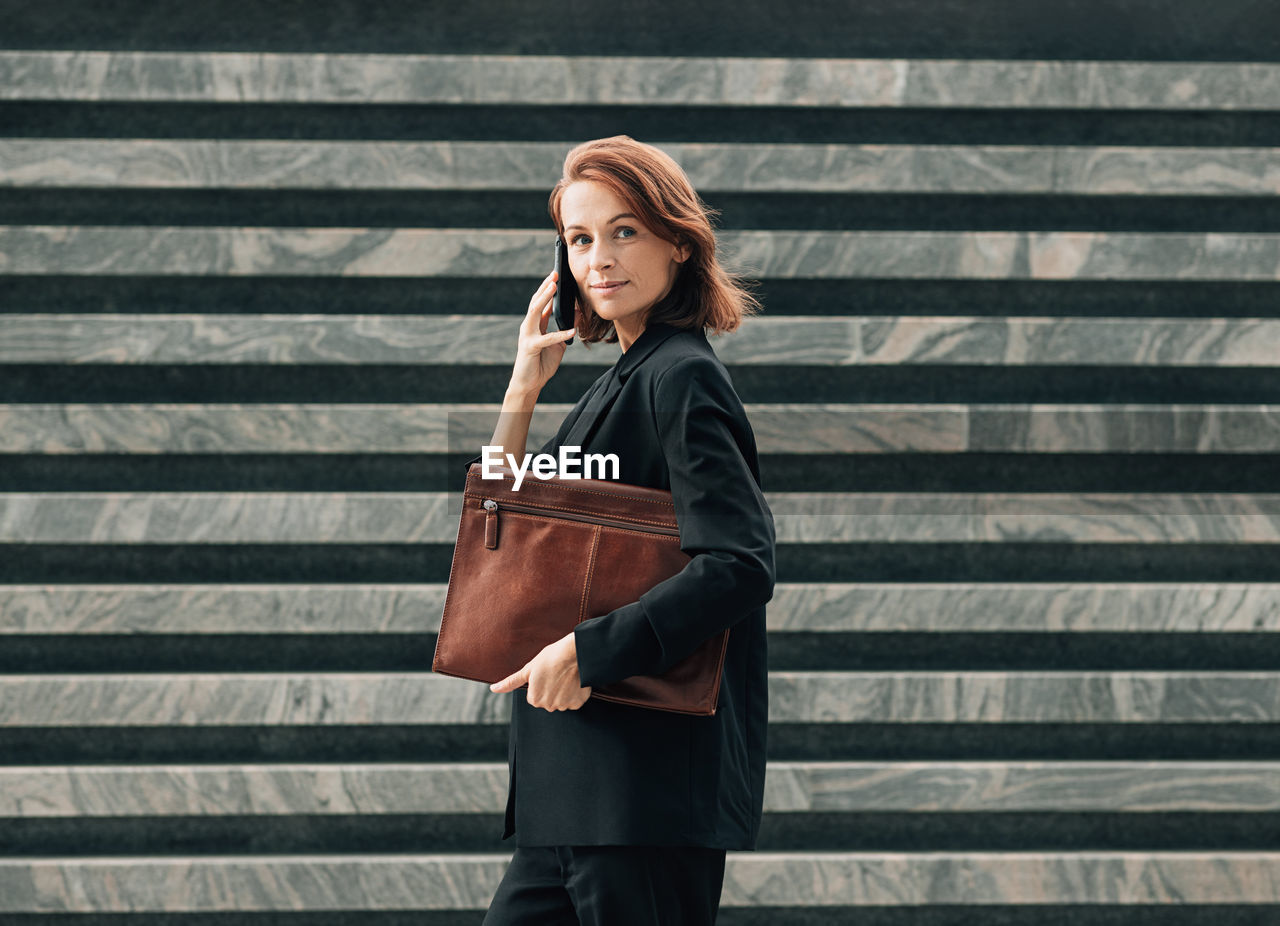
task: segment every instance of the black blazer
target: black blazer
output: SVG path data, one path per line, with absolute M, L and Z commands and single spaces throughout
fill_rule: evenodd
M 755 849 L 762 815 L 768 710 L 767 644 L 764 607 L 775 587 L 775 527 L 761 489 L 754 436 L 729 376 L 703 332 L 653 323 L 575 405 L 554 437 L 536 452 L 555 453 L 559 445 L 579 445 L 584 453 L 615 453 L 620 461 L 619 481 L 672 491 L 683 550 L 692 558 L 683 571 L 649 590 L 635 602 L 582 622 L 575 630 L 581 684 L 599 686 L 636 674 L 660 674 L 720 630 L 731 627 L 717 714 L 698 718 L 590 699 L 579 710 L 551 712 L 527 705 L 525 688 L 514 690 L 509 745 L 509 791 L 503 839 L 516 835 L 516 845 L 695 845 L 742 850 Z

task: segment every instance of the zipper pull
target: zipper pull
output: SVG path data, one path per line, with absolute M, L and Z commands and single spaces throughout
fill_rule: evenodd
M 488 550 L 497 548 L 498 534 L 497 502 L 492 499 L 485 499 L 482 503 L 483 508 L 487 511 L 485 526 L 485 546 Z

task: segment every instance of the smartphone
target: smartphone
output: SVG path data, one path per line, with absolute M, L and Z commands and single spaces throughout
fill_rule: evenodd
M 556 290 L 553 299 L 553 314 L 558 330 L 565 331 L 575 326 L 575 309 L 579 294 L 578 287 L 570 269 L 566 245 L 561 237 L 557 235 L 555 243 L 555 256 L 554 269 L 557 275 Z M 565 344 L 572 344 L 574 338 L 570 338 Z

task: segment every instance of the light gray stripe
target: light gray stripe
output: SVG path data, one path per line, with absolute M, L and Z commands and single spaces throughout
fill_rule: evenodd
M 325 228 L 94 226 L 0 226 L 0 252 L 6 255 L 1 274 L 240 276 L 272 275 L 295 276 L 532 278 L 535 282 L 550 272 L 554 231 L 393 228 Z M 1280 234 L 1207 233 L 872 231 L 723 231 L 718 236 L 727 267 L 752 277 L 846 279 L 863 278 L 1240 280 L 1280 280 Z
M 1273 812 L 1280 810 L 1280 762 L 1116 762 L 1047 760 L 1043 761 L 769 762 L 765 782 L 765 813 L 886 812 L 931 813 L 1021 812 L 1208 813 Z M 0 818 L 185 817 L 324 815 L 451 814 L 499 814 L 506 807 L 508 763 L 330 763 L 114 766 L 0 767 Z
M 484 683 L 434 674 L 428 669 L 418 673 L 372 672 L 324 673 L 135 673 L 0 676 L 0 726 L 17 727 L 114 726 L 187 727 L 244 725 L 274 727 L 348 725 L 453 724 L 507 724 L 510 718 L 510 694 L 493 694 Z M 424 665 L 430 666 L 431 652 L 423 652 Z
M 1280 320 L 1260 318 L 977 317 L 761 316 L 747 318 L 737 331 L 709 337 L 722 362 L 745 365 L 1026 365 L 1256 367 L 1280 367 Z M 483 364 L 509 367 L 513 360 L 522 315 L 296 315 L 14 313 L 0 315 L 0 363 L 303 364 Z M 565 354 L 561 365 L 600 368 L 614 364 L 621 355 L 616 345 L 576 343 Z
M 447 586 L 442 583 L 406 584 L 154 584 L 0 585 L 0 634 L 195 634 L 417 634 L 438 632 Z
M 1280 193 L 1280 177 L 1272 168 L 1280 159 L 1280 149 L 1248 147 L 1160 147 L 1116 146 L 760 144 L 655 142 L 681 165 L 696 189 L 706 192 L 869 192 L 1118 195 L 1272 195 Z M 0 138 L 0 186 L 147 189 L 531 190 L 547 193 L 559 178 L 571 142 L 90 139 Z
M 779 543 L 908 542 L 1272 543 L 1280 542 L 1280 494 L 1112 493 L 792 493 L 766 493 Z M 455 543 L 461 503 L 458 493 L 157 492 L 151 493 L 68 492 L 62 493 L 0 493 L 0 543 L 132 544 L 145 543 L 363 543 Z
M 1280 672 L 1104 671 L 957 671 L 807 672 L 769 672 L 769 720 L 775 723 L 1280 723 Z M 12 727 L 146 727 L 467 724 L 501 724 L 509 722 L 510 695 L 493 693 L 482 683 L 424 672 L 416 673 L 374 672 L 326 673 L 135 673 L 0 676 L 1 725 Z
M 1234 905 L 1280 903 L 1280 853 L 1239 851 L 924 852 L 730 852 L 727 856 L 721 907 L 789 906 L 874 906 L 927 908 L 931 905 L 1095 904 L 1104 906 L 1209 904 L 1228 912 Z M 510 862 L 511 854 L 400 854 L 296 855 L 0 859 L 0 913 L 172 913 L 274 911 L 486 910 Z
M 1260 453 L 1280 451 L 1280 406 L 1045 405 L 795 404 L 745 405 L 760 454 L 949 452 Z M 264 404 L 0 405 L 0 452 L 54 454 L 105 453 L 472 453 L 491 439 L 501 414 L 496 405 L 423 404 Z M 567 403 L 549 403 L 536 407 L 526 446 L 531 453 L 553 435 L 570 408 Z
M 560 104 L 1046 108 L 1213 110 L 1280 109 L 1280 65 L 1260 63 L 711 57 L 291 54 L 243 52 L 7 51 L 0 53 L 0 98 L 15 100 L 213 101 L 222 102 Z
M 779 582 L 766 609 L 767 628 L 774 632 L 1030 632 L 1087 634 L 1095 632 L 1262 633 L 1280 631 L 1280 585 L 1265 583 L 799 583 Z M 0 585 L 0 634 L 211 634 L 437 633 L 444 604 L 446 584 L 154 584 Z
M 1270 672 L 1108 671 L 1045 671 L 843 672 L 771 672 L 769 676 L 770 721 L 786 723 L 1034 723 L 1057 724 L 1092 723 L 1273 723 L 1280 719 L 1280 674 Z
M 948 761 L 942 762 L 772 762 L 767 765 L 765 811 L 773 813 L 870 812 L 964 813 L 979 812 L 1272 812 L 1280 809 L 1280 762 L 1125 762 L 1040 760 L 1029 762 L 983 761 Z M 504 779 L 500 803 L 495 811 L 505 808 L 506 784 Z

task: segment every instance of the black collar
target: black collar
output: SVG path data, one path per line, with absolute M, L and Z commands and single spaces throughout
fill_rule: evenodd
M 623 382 L 638 365 L 662 343 L 674 334 L 692 329 L 681 328 L 665 323 L 658 322 L 649 324 L 641 334 L 621 356 L 615 365 L 618 381 Z

